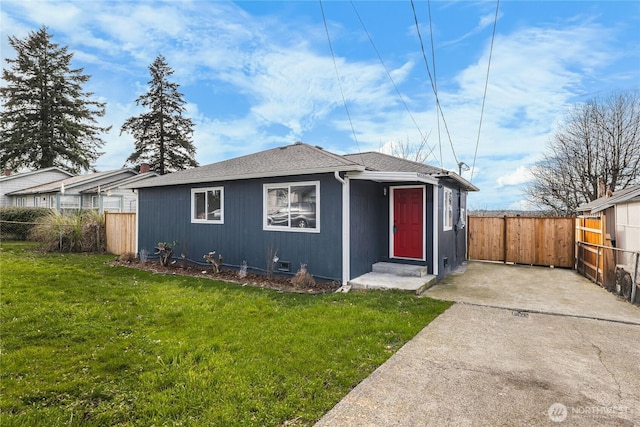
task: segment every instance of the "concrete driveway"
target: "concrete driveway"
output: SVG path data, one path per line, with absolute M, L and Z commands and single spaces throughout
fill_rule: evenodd
M 640 426 L 640 308 L 623 301 L 570 270 L 471 262 L 464 271 L 450 276 L 426 292 L 425 296 L 458 302 L 429 325 L 351 392 L 318 422 L 317 426 L 510 426 L 539 425 L 568 426 Z

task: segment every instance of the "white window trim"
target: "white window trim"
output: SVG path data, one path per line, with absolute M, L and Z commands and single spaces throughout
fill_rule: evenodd
M 263 220 L 263 231 L 295 232 L 308 233 L 320 233 L 320 181 L 303 181 L 301 182 L 295 182 L 273 183 L 263 184 L 263 212 L 262 216 Z M 316 197 L 315 201 L 316 209 L 316 224 L 315 228 L 300 228 L 288 226 L 272 226 L 268 225 L 267 216 L 268 209 L 267 205 L 268 199 L 268 189 L 288 187 L 290 196 L 290 187 L 301 186 L 310 186 L 315 185 Z
M 445 187 L 443 189 L 443 231 L 449 231 L 453 229 L 453 193 L 452 189 Z M 449 216 L 449 211 L 451 212 L 451 216 Z M 451 197 L 446 197 L 449 195 Z
M 224 224 L 224 215 L 225 211 L 224 206 L 224 187 L 221 186 L 217 187 L 212 187 L 192 188 L 191 191 L 190 203 L 191 205 L 190 211 L 191 223 L 212 224 Z M 208 191 L 220 191 L 220 207 L 221 215 L 219 220 L 199 219 L 195 218 L 195 206 L 194 199 L 196 193 L 203 193 L 207 194 Z M 207 205 L 206 201 L 204 205 Z

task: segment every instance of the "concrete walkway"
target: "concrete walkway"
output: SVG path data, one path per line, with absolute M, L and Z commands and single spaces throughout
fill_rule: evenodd
M 640 425 L 640 308 L 623 301 L 569 270 L 476 263 L 471 263 L 463 274 L 452 275 L 426 292 L 426 296 L 460 302 L 436 319 L 351 392 L 318 422 L 317 426 L 505 426 L 540 425 L 575 426 L 627 426 Z

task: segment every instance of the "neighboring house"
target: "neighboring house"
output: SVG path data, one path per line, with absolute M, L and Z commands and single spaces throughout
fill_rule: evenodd
M 179 242 L 176 253 L 196 260 L 213 250 L 224 257 L 225 264 L 239 266 L 246 260 L 249 267 L 269 271 L 275 259 L 274 271 L 294 273 L 305 263 L 310 273 L 319 278 L 345 282 L 371 271 L 374 263 L 384 261 L 425 266 L 430 274 L 442 277 L 466 259 L 466 200 L 468 191 L 479 191 L 476 187 L 452 172 L 374 152 L 341 156 L 307 144 L 296 143 L 290 145 L 142 181 L 130 186 L 138 191 L 138 234 L 137 250 L 152 253 L 158 242 Z
M 615 192 L 607 196 L 599 198 L 591 202 L 581 205 L 577 210 L 579 215 L 604 218 L 605 224 L 605 232 L 609 234 L 614 242 L 616 247 L 630 251 L 640 251 L 640 185 L 635 185 Z
M 0 207 L 19 206 L 40 206 L 39 201 L 31 197 L 24 196 L 18 197 L 11 197 L 6 194 L 16 192 L 32 187 L 58 181 L 67 178 L 74 176 L 73 174 L 57 167 L 50 167 L 33 171 L 19 173 L 13 174 L 9 171 L 5 171 L 5 175 L 0 178 Z
M 96 209 L 102 212 L 136 212 L 136 196 L 130 188 L 123 188 L 123 185 L 134 183 L 141 180 L 157 176 L 157 174 L 149 172 L 139 174 L 131 169 L 118 169 L 110 171 L 93 173 L 75 176 L 49 183 L 11 192 L 6 195 L 14 200 L 25 200 L 24 206 L 36 206 L 52 208 L 60 211 L 65 210 Z

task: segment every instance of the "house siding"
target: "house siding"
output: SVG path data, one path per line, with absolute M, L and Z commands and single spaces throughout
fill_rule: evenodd
M 616 218 L 615 223 L 616 231 L 614 235 L 616 238 L 616 246 L 627 251 L 640 251 L 640 201 L 621 203 L 615 206 L 616 214 Z M 609 216 L 606 220 L 609 221 Z
M 426 253 L 425 260 L 398 259 L 389 257 L 390 243 L 389 227 L 390 209 L 390 192 L 393 187 L 412 186 L 419 186 L 415 182 L 397 183 L 380 183 L 357 180 L 351 180 L 351 279 L 372 271 L 372 265 L 377 262 L 395 262 L 399 263 L 426 266 L 428 274 L 433 274 L 433 223 L 434 219 L 433 210 L 433 185 L 423 185 L 426 189 L 424 210 L 426 214 L 425 233 L 425 245 Z
M 182 253 L 193 262 L 203 262 L 202 256 L 214 250 L 223 256 L 223 263 L 238 267 L 245 260 L 249 267 L 259 270 L 267 270 L 268 250 L 276 251 L 280 261 L 290 262 L 291 274 L 295 274 L 301 264 L 306 264 L 309 272 L 320 279 L 340 280 L 342 271 L 341 224 L 342 207 L 341 196 L 341 185 L 332 174 L 313 175 L 217 182 L 154 188 L 139 188 L 138 251 L 145 250 L 150 254 L 154 254 L 154 248 L 159 241 L 180 242 L 173 255 L 179 259 Z M 263 185 L 267 183 L 320 181 L 320 210 L 319 233 L 263 230 Z M 224 224 L 213 224 L 191 223 L 191 188 L 224 187 Z
M 387 196 L 384 195 L 385 185 L 370 181 L 352 180 L 350 184 L 351 189 L 350 204 L 351 227 L 350 234 L 351 247 L 350 252 L 350 279 L 360 276 L 371 271 L 373 264 L 388 256 L 389 201 L 387 188 Z
M 19 174 L 1 179 L 0 180 L 0 207 L 4 207 L 15 206 L 14 197 L 5 195 L 6 194 L 49 183 L 69 178 L 70 174 L 67 174 L 58 170 L 50 170 L 39 172 L 26 174 L 24 177 Z M 28 206 L 34 206 L 33 195 L 28 195 L 26 201 Z M 19 197 L 26 197 L 24 196 L 16 196 Z
M 458 223 L 460 218 L 461 208 L 466 210 L 466 193 L 459 188 L 453 187 L 446 187 L 452 189 L 453 213 L 453 228 L 444 232 L 444 189 L 444 185 L 439 188 L 438 195 L 440 203 L 438 205 L 438 219 L 439 235 L 438 246 L 439 250 L 438 269 L 438 278 L 444 277 L 466 260 L 466 227 L 460 228 Z

